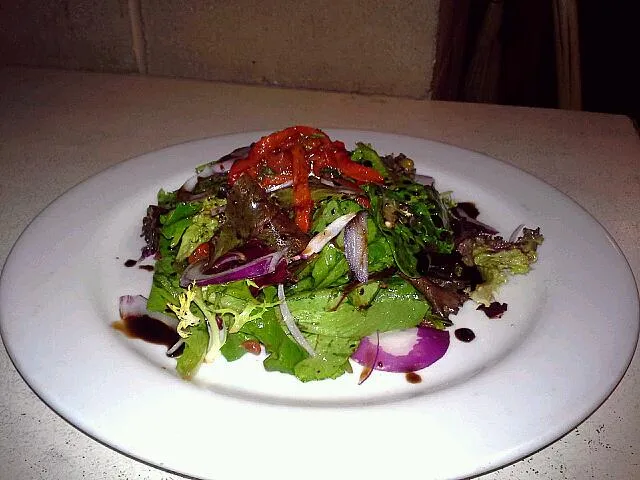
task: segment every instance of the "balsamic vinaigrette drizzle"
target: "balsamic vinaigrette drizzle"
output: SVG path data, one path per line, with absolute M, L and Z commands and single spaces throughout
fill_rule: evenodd
M 125 267 L 134 267 L 138 262 L 139 261 L 133 259 L 129 259 L 124 262 Z M 154 271 L 154 266 L 152 265 L 138 265 L 140 269 L 152 272 Z
M 175 345 L 180 338 L 176 330 L 162 322 L 147 315 L 131 315 L 111 323 L 112 328 L 121 332 L 129 338 L 142 340 L 149 343 L 163 345 L 169 348 Z M 130 268 L 137 265 L 138 261 L 134 259 L 129 259 L 124 262 L 124 266 Z M 139 265 L 138 268 L 149 271 L 154 271 L 154 265 Z M 172 355 L 177 356 L 181 354 L 183 346 Z
M 418 373 L 414 372 L 408 372 L 404 375 L 408 383 L 415 384 L 421 383 L 422 379 Z
M 160 345 L 164 345 L 168 348 L 172 347 L 180 338 L 175 329 L 170 327 L 161 321 L 155 319 L 147 315 L 132 315 L 124 318 L 111 324 L 112 328 L 123 333 L 129 338 L 140 339 L 147 342 Z
M 475 334 L 471 329 L 467 328 L 459 328 L 454 331 L 454 333 L 455 337 L 459 340 L 466 343 L 473 341 L 475 338 Z
M 455 206 L 461 210 L 465 212 L 468 216 L 474 219 L 478 217 L 480 212 L 476 206 L 473 202 L 460 202 Z

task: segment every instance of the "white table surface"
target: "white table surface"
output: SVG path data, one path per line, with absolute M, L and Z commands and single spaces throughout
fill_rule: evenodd
M 473 104 L 425 101 L 311 91 L 290 90 L 127 75 L 111 75 L 19 68 L 0 69 L 0 265 L 4 262 L 21 231 L 49 202 L 72 186 L 107 167 L 140 154 L 185 141 L 241 131 L 274 130 L 293 124 L 307 124 L 327 128 L 348 128 L 391 132 L 426 138 L 485 153 L 529 171 L 575 199 L 606 227 L 626 255 L 637 281 L 640 274 L 640 139 L 628 117 L 605 114 Z M 4 349 L 0 349 L 0 479 L 177 479 L 184 478 L 135 461 L 87 437 L 44 405 L 19 376 Z M 640 479 L 640 361 L 637 351 L 627 372 L 615 391 L 588 419 L 554 443 L 522 460 L 478 478 L 483 480 L 570 479 Z

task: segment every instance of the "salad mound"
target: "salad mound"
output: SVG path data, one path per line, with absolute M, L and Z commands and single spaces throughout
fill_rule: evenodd
M 362 365 L 361 383 L 375 370 L 414 372 L 442 358 L 448 347 L 452 318 L 466 301 L 475 301 L 489 316 L 498 317 L 506 310 L 506 304 L 497 302 L 495 295 L 511 274 L 526 274 L 537 259 L 537 247 L 544 241 L 539 229 L 523 228 L 506 240 L 493 228 L 478 220 L 478 211 L 472 203 L 455 201 L 450 194 L 437 191 L 432 177 L 417 177 L 412 159 L 402 154 L 381 156 L 370 144 L 357 143 L 352 151 L 317 128 L 293 126 L 266 136 L 196 169 L 195 175 L 174 191 L 159 190 L 156 205 L 149 205 L 141 227 L 145 242 L 141 258 L 155 259 L 152 285 L 148 296 L 123 296 L 120 300 L 121 317 L 141 311 L 170 325 L 178 339 L 166 354 L 177 358 L 177 371 L 185 378 L 191 378 L 202 364 L 222 357 L 231 362 L 249 353 L 264 353 L 264 369 L 290 374 L 304 382 L 335 378 L 352 371 L 352 360 Z

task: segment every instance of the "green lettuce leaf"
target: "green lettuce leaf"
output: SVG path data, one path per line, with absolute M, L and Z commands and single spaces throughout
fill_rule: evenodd
M 232 334 L 228 334 L 225 342 L 220 351 L 227 361 L 234 361 L 244 356 L 248 352 L 242 345 L 245 341 L 254 340 L 258 340 L 252 335 L 239 330 L 238 332 Z
M 276 309 L 269 309 L 259 318 L 244 324 L 241 330 L 228 336 L 227 340 L 221 350 L 222 353 L 228 361 L 236 360 L 246 354 L 246 350 L 242 347 L 242 343 L 248 340 L 255 340 L 264 345 L 267 355 L 263 363 L 266 371 L 276 371 L 293 375 L 295 366 L 309 355 L 283 331 Z
M 160 235 L 159 244 L 159 257 L 155 263 L 151 289 L 148 297 L 147 308 L 152 311 L 166 312 L 168 303 L 175 304 L 179 302 L 179 298 L 183 291 L 179 284 L 179 276 L 174 265 L 175 257 L 175 249 L 171 248 L 169 239 Z
M 495 293 L 499 287 L 507 282 L 509 276 L 513 274 L 525 274 L 529 272 L 532 264 L 537 261 L 537 247 L 545 240 L 538 229 L 534 230 L 525 228 L 522 235 L 514 242 L 506 242 L 500 237 L 478 237 L 473 239 L 465 240 L 459 247 L 463 252 L 467 252 L 463 259 L 466 263 L 475 265 L 481 273 L 484 281 L 469 295 L 477 303 L 488 305 L 495 299 Z
M 384 289 L 374 285 L 375 293 L 364 290 L 361 297 L 369 296 L 366 300 L 358 299 L 354 301 L 354 296 L 349 296 L 341 302 L 342 289 L 327 289 L 287 296 L 287 303 L 302 332 L 311 334 L 354 339 L 360 339 L 373 333 L 415 327 L 430 311 L 429 306 L 411 284 L 398 277 L 393 277 L 385 281 Z M 362 308 L 362 302 L 366 302 L 366 307 Z
M 244 331 L 252 334 L 259 341 L 264 345 L 268 355 L 264 362 L 264 366 L 267 371 L 276 371 L 291 374 L 293 374 L 295 366 L 309 355 L 295 341 L 291 339 L 283 329 L 280 317 L 276 309 L 272 309 L 264 314 L 261 318 L 245 325 Z
M 162 226 L 161 233 L 166 239 L 170 240 L 170 247 L 176 247 L 179 243 L 183 234 L 191 223 L 191 217 L 202 210 L 202 204 L 196 203 L 187 203 L 183 202 L 177 204 L 175 208 L 168 213 L 160 216 L 160 221 Z
M 226 200 L 214 198 L 203 201 L 201 209 L 189 219 L 189 224 L 182 234 L 178 251 L 176 255 L 176 260 L 181 261 L 187 259 L 196 248 L 203 243 L 209 241 L 220 228 L 220 220 L 218 214 L 211 214 L 226 204 Z
M 347 372 L 351 373 L 352 369 L 349 360 L 349 358 L 358 346 L 359 340 L 347 338 L 336 337 L 321 335 L 307 335 L 307 338 L 317 354 L 313 357 L 309 357 L 295 364 L 294 373 L 297 378 L 304 382 L 336 378 Z
M 184 378 L 189 379 L 193 377 L 202 363 L 206 354 L 209 340 L 209 335 L 204 321 L 190 328 L 190 335 L 185 340 L 185 346 L 183 352 L 177 360 L 176 368 L 179 374 Z
M 313 264 L 311 275 L 314 281 L 313 289 L 319 289 L 337 285 L 343 285 L 348 283 L 349 266 L 343 253 L 337 247 L 332 244 L 328 244 L 318 255 Z

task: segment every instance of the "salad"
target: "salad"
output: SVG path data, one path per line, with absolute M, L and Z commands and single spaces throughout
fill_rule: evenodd
M 193 378 L 201 365 L 223 357 L 230 362 L 250 353 L 264 355 L 264 369 L 293 375 L 303 382 L 336 378 L 352 371 L 354 362 L 363 366 L 359 381 L 365 381 L 374 369 L 408 373 L 423 369 L 445 355 L 454 316 L 465 302 L 472 301 L 490 317 L 500 317 L 508 307 L 495 296 L 511 274 L 526 274 L 537 259 L 537 247 L 544 241 L 539 228 L 520 227 L 506 240 L 494 228 L 479 221 L 474 203 L 456 201 L 450 192 L 438 192 L 433 178 L 416 176 L 413 160 L 402 154 L 380 154 L 369 144 L 357 143 L 352 150 L 315 127 L 293 126 L 263 137 L 197 169 L 194 175 L 175 191 L 159 190 L 156 204 L 149 206 L 141 226 L 144 245 L 140 259 L 154 259 L 152 287 L 147 295 L 127 295 L 120 297 L 120 316 L 147 315 L 167 325 L 176 336 L 166 354 L 176 358 L 176 369 L 183 378 Z

